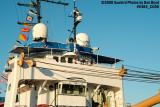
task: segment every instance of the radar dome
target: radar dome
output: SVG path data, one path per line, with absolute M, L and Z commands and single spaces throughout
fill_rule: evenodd
M 36 24 L 33 28 L 33 33 L 32 31 L 33 35 L 33 41 L 46 41 L 47 39 L 47 26 L 46 25 L 42 23 L 40 23 Z
M 88 47 L 90 44 L 89 36 L 85 33 L 80 33 L 76 35 L 76 40 L 77 44 L 81 46 Z

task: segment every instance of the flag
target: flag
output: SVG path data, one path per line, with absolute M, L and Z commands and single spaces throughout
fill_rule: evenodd
M 24 34 L 20 34 L 19 37 L 19 39 L 23 41 L 27 41 L 27 36 Z
M 30 32 L 30 29 L 28 28 L 23 28 L 22 27 L 21 32 Z
M 23 25 L 27 27 L 29 26 L 29 25 L 26 21 Z
M 33 17 L 29 15 L 28 15 L 26 19 L 26 20 L 31 22 L 33 19 Z
M 29 25 L 26 21 L 23 25 L 26 27 L 32 28 L 32 25 Z
M 38 13 L 33 10 L 29 10 L 29 14 L 32 15 L 38 15 L 36 14 Z

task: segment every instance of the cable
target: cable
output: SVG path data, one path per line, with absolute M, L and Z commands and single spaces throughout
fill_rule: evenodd
M 134 68 L 143 70 L 148 71 L 152 71 L 158 73 L 156 72 L 160 73 L 160 71 L 151 69 L 144 68 L 132 66 L 130 65 L 125 65 L 123 66 Z
M 112 77 L 104 75 L 98 75 L 87 73 L 81 72 L 77 73 L 79 72 L 70 71 L 64 70 L 66 71 L 62 70 L 54 69 L 53 67 L 53 69 L 41 67 L 37 67 L 35 68 L 40 68 L 53 70 L 61 72 L 69 73 L 76 74 L 83 75 L 87 76 L 85 75 L 89 76 L 100 77 L 104 78 L 115 79 L 122 80 L 122 78 L 120 77 Z M 134 82 L 138 82 L 151 83 L 160 84 L 160 83 L 153 81 L 140 80 L 136 79 L 126 78 L 124 76 L 123 80 L 134 81 Z
M 73 69 L 77 69 L 85 71 L 90 71 L 90 73 L 82 72 L 68 71 L 66 70 L 64 71 L 56 69 L 52 69 L 50 70 L 54 70 L 62 72 L 77 74 L 91 76 L 100 77 L 114 79 L 120 79 L 118 80 L 122 79 L 118 74 L 118 73 L 116 74 L 111 72 L 109 73 L 105 71 L 106 72 L 100 71 L 98 71 L 98 72 L 92 69 L 84 69 L 76 67 L 70 67 Z M 160 84 L 160 79 L 154 78 L 152 77 L 151 79 L 150 75 L 146 74 L 148 75 L 130 74 L 126 74 L 124 78 L 123 76 L 123 80 L 125 80 L 139 82 L 151 83 Z M 64 67 L 68 67 L 64 65 L 59 65 L 47 63 L 45 62 L 38 61 L 36 62 L 47 64 L 58 66 Z M 46 68 L 44 69 L 48 69 L 50 68 Z
M 64 6 L 64 31 L 65 31 L 66 35 L 67 36 L 67 31 L 69 31 L 67 30 L 67 12 L 66 12 L 66 6 Z M 66 2 L 66 0 L 63 1 Z M 67 38 L 68 38 L 68 37 Z
M 118 72 L 116 73 L 110 72 L 112 71 L 100 70 L 100 71 L 93 69 L 87 69 L 75 67 L 70 67 L 70 68 L 82 70 L 93 72 L 105 74 L 110 74 L 117 75 L 118 77 Z M 146 75 L 136 74 L 131 74 L 129 73 L 126 75 L 139 76 L 145 77 L 144 78 L 148 76 L 153 77 L 158 77 L 157 74 L 154 74 L 154 76 L 146 74 L 144 73 L 146 72 L 142 72 Z M 60 66 L 67 67 L 69 66 L 61 65 L 51 64 L 53 65 Z M 51 63 L 42 62 L 42 63 L 49 64 Z M 40 61 L 39 60 L 39 62 L 40 62 Z
M 153 73 L 141 71 L 128 69 L 128 72 L 133 72 L 137 73 L 150 75 L 155 76 L 160 76 L 160 74 L 158 73 Z

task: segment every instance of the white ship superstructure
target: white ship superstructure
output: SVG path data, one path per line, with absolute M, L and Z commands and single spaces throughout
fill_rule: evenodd
M 47 27 L 42 23 L 37 23 L 33 28 L 33 42 L 26 46 L 19 46 L 14 48 L 11 52 L 14 56 L 9 58 L 8 62 L 8 66 L 11 70 L 8 70 L 8 84 L 6 92 L 5 103 L 5 107 L 98 107 L 124 107 L 123 84 L 122 77 L 125 70 L 122 68 L 117 69 L 113 66 L 120 61 L 119 59 L 98 55 L 94 53 L 94 48 L 91 47 L 89 37 L 84 33 L 79 33 L 72 39 L 71 37 L 67 43 L 49 42 L 47 39 Z M 78 13 L 73 15 L 75 15 L 75 26 L 79 23 L 82 18 L 77 10 L 73 11 Z M 72 29 L 76 35 L 76 26 Z M 110 67 L 104 66 L 104 64 L 110 65 Z

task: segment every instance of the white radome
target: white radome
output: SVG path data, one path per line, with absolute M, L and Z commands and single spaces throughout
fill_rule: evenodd
M 42 23 L 40 23 L 36 24 L 33 28 L 33 33 L 32 31 L 33 35 L 33 40 L 35 41 L 39 41 L 45 39 L 47 39 L 47 26 L 46 25 Z
M 88 47 L 90 43 L 89 36 L 85 33 L 80 33 L 76 35 L 76 40 L 77 44 L 81 46 Z

